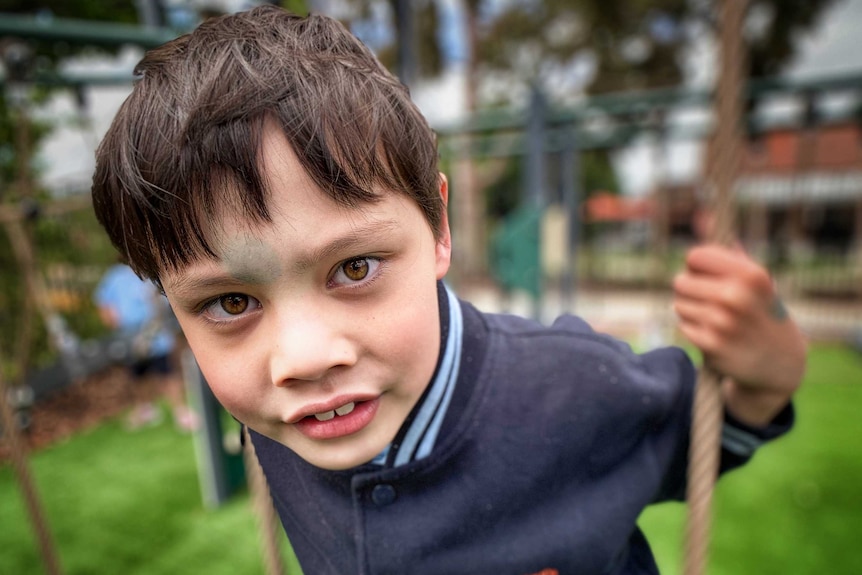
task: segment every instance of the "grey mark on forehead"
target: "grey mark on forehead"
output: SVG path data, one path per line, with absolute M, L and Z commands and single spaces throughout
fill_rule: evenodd
M 269 283 L 276 280 L 281 274 L 281 264 L 273 247 L 253 236 L 238 236 L 227 241 L 223 252 L 222 260 L 231 276 L 240 281 L 250 283 Z

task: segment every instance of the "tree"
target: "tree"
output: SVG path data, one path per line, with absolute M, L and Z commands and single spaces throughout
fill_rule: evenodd
M 501 73 L 511 82 L 527 84 L 538 83 L 547 84 L 556 76 L 570 73 L 578 58 L 582 64 L 592 65 L 595 71 L 585 90 L 593 94 L 679 85 L 683 78 L 686 54 L 705 29 L 714 28 L 717 2 L 705 0 L 546 0 L 540 1 L 511 2 L 511 6 L 479 28 L 478 35 L 477 65 L 483 78 Z M 747 28 L 750 51 L 751 76 L 775 75 L 790 62 L 798 49 L 797 39 L 800 33 L 815 26 L 835 0 L 751 0 Z M 467 4 L 474 7 L 477 1 L 471 0 Z
M 399 75 L 400 79 L 408 84 L 418 78 L 432 78 L 438 76 L 444 67 L 442 52 L 438 39 L 438 31 L 440 24 L 437 1 L 431 0 L 347 0 L 338 16 L 357 31 L 359 36 L 374 49 L 379 60 L 390 70 Z M 371 20 L 390 30 L 392 34 L 363 33 Z M 380 22 L 381 18 L 387 16 L 389 21 Z M 409 34 L 409 38 L 403 38 L 404 33 Z M 382 42 L 380 36 L 385 36 Z
M 35 331 L 30 332 L 33 294 L 23 288 L 24 267 L 29 271 L 35 263 L 21 260 L 20 250 L 13 250 L 12 237 L 22 238 L 22 234 L 13 230 L 22 229 L 31 246 L 38 246 L 43 255 L 41 263 L 49 259 L 70 264 L 79 263 L 86 257 L 95 262 L 97 251 L 104 259 L 106 246 L 91 214 L 71 214 L 62 222 L 39 218 L 40 206 L 52 201 L 47 192 L 36 185 L 36 165 L 32 160 L 41 140 L 50 133 L 51 127 L 47 121 L 35 121 L 29 111 L 46 100 L 56 88 L 34 84 L 32 80 L 41 75 L 52 75 L 63 60 L 81 54 L 94 52 L 109 53 L 119 48 L 60 41 L 35 40 L 31 37 L 0 37 L 0 54 L 4 71 L 3 82 L 0 86 L 0 205 L 6 218 L 22 213 L 29 214 L 22 226 L 15 227 L 4 220 L 5 233 L 0 234 L 0 291 L 1 316 L 3 328 L 0 332 L 0 347 L 4 352 L 17 351 L 22 360 L 15 370 L 9 364 L 0 366 L 8 375 L 24 376 L 22 371 L 31 366 L 30 358 L 43 362 L 49 360 L 45 326 L 40 324 Z M 48 20 L 52 18 L 72 18 L 80 20 L 134 23 L 138 17 L 134 2 L 127 0 L 0 0 L 0 12 L 8 14 L 31 15 Z M 81 225 L 90 225 L 85 234 L 81 228 L 68 225 L 72 220 Z M 33 353 L 21 351 L 31 347 L 30 342 L 36 343 Z
M 798 52 L 799 46 L 797 40 L 803 33 L 816 27 L 827 12 L 838 0 L 758 0 L 753 2 L 749 11 L 749 74 L 753 78 L 774 76 L 780 73 L 788 63 L 792 62 Z
M 28 80 L 40 74 L 49 74 L 54 71 L 60 61 L 86 52 L 99 51 L 112 51 L 108 48 L 61 42 L 38 41 L 26 38 L 0 37 L 0 54 L 6 74 L 5 83 L 0 91 L 0 186 L 5 190 L 10 184 L 19 168 L 16 164 L 16 127 L 23 118 L 20 107 L 9 100 L 11 82 L 18 80 Z M 48 19 L 55 17 L 84 20 L 134 23 L 138 17 L 133 1 L 123 0 L 0 0 L 0 13 L 38 16 Z M 39 141 L 49 133 L 50 127 L 44 124 L 31 124 L 27 129 L 29 136 L 25 155 L 30 156 L 32 151 L 38 147 Z M 48 89 L 44 87 L 33 88 L 29 87 L 24 95 L 28 106 L 38 104 L 48 96 Z

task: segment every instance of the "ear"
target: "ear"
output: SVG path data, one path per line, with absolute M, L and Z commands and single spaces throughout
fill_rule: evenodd
M 443 278 L 448 271 L 451 261 L 451 236 L 447 214 L 448 198 L 448 181 L 444 173 L 439 173 L 439 191 L 443 205 L 443 209 L 435 248 L 436 260 L 436 277 L 438 280 Z

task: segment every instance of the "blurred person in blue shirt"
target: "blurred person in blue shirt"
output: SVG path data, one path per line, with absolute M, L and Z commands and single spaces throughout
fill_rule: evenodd
M 127 364 L 133 379 L 134 392 L 138 397 L 128 419 L 129 426 L 135 428 L 160 422 L 161 413 L 153 403 L 142 398 L 143 394 L 138 384 L 150 376 L 162 379 L 160 384 L 172 405 L 175 422 L 181 430 L 192 430 L 195 425 L 194 415 L 184 404 L 182 383 L 175 371 L 173 353 L 177 346 L 177 324 L 167 301 L 152 282 L 140 279 L 128 265 L 118 263 L 108 269 L 97 286 L 94 297 L 101 319 L 106 326 L 113 330 L 117 340 L 127 345 Z

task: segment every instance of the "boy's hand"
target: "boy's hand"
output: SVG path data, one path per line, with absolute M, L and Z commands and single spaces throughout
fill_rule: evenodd
M 692 248 L 687 255 L 685 268 L 674 280 L 674 309 L 679 318 L 679 328 L 691 343 L 701 350 L 708 365 L 719 373 L 733 379 L 723 384 L 723 393 L 727 407 L 738 419 L 753 425 L 766 424 L 782 409 L 801 382 L 805 370 L 806 342 L 794 321 L 790 318 L 777 295 L 771 278 L 766 270 L 740 250 L 713 245 Z

